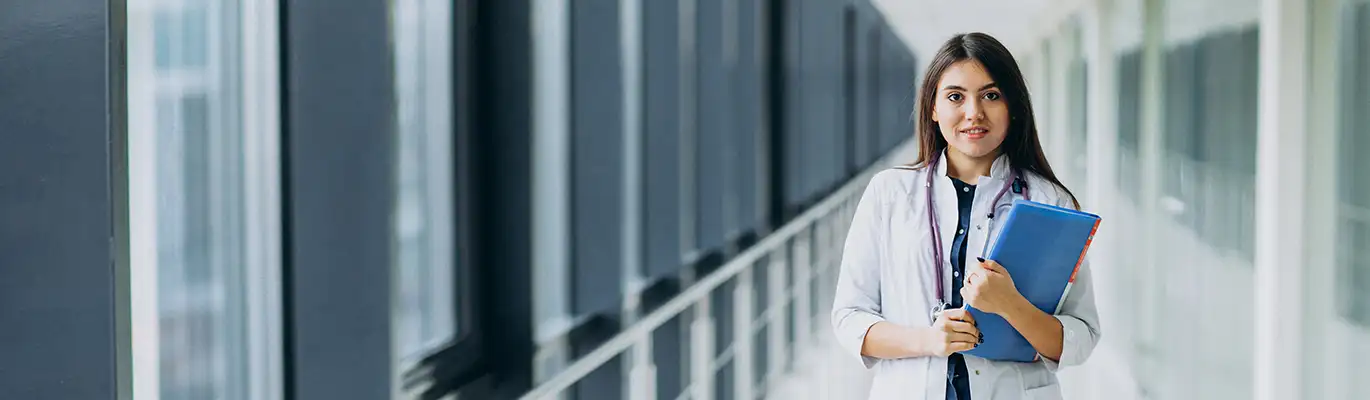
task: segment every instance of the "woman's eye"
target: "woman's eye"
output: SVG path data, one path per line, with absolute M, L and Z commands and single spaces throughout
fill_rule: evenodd
M 952 93 L 948 95 L 947 94 L 947 99 L 954 102 L 958 102 L 962 100 L 962 95 L 959 93 Z
M 1000 94 L 997 92 L 990 92 L 985 94 L 985 97 L 987 100 L 996 101 L 1000 99 Z

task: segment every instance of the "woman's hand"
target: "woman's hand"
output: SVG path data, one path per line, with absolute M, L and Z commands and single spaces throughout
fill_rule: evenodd
M 982 311 L 1003 316 L 1007 312 L 1018 308 L 1023 303 L 1027 301 L 1016 288 L 1007 270 L 995 261 L 977 258 L 980 262 L 979 266 L 966 275 L 961 293 L 966 303 Z
M 969 312 L 963 309 L 955 308 L 943 311 L 931 327 L 924 331 L 921 349 L 918 353 L 935 355 L 941 357 L 946 357 L 953 353 L 973 349 L 983 340 L 973 318 Z

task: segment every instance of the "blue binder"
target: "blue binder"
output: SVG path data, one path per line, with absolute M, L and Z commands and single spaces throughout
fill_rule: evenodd
M 1003 218 L 1003 226 L 986 259 L 996 261 L 1007 269 L 1018 291 L 1036 307 L 1049 314 L 1057 314 L 1068 293 L 1101 220 L 1100 216 L 1075 210 L 1019 199 L 1013 203 L 1009 212 Z M 1034 362 L 1037 358 L 1037 352 L 1026 339 L 1002 317 L 967 306 L 985 339 L 982 345 L 962 353 L 989 359 L 1005 361 Z

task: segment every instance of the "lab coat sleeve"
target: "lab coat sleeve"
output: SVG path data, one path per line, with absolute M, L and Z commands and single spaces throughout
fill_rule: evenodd
M 860 354 L 867 332 L 875 323 L 885 320 L 881 313 L 880 277 L 881 249 L 885 240 L 881 225 L 884 203 L 883 189 L 881 183 L 882 173 L 875 176 L 867 186 L 858 204 L 845 241 L 832 309 L 831 318 L 837 340 L 844 351 L 860 359 L 866 368 L 871 368 L 877 363 L 878 359 Z
M 1094 300 L 1091 267 L 1087 256 L 1082 263 L 1073 284 L 1061 309 L 1054 317 L 1058 319 L 1062 327 L 1062 351 L 1060 360 L 1053 361 L 1044 356 L 1040 358 L 1051 372 L 1056 372 L 1062 367 L 1080 365 L 1090 357 L 1101 336 L 1098 320 L 1098 315 Z

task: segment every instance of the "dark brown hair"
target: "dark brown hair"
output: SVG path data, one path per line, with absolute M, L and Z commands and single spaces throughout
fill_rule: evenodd
M 923 167 L 948 146 L 937 123 L 932 119 L 933 107 L 938 90 L 937 86 L 945 71 L 954 64 L 966 60 L 974 60 L 982 64 L 1003 94 L 1009 108 L 1010 122 L 1006 136 L 999 149 L 1000 153 L 1006 154 L 1013 168 L 1034 173 L 1057 185 L 1069 195 L 1076 209 L 1080 208 L 1079 203 L 1073 194 L 1054 174 L 1043 151 L 1035 124 L 1033 109 L 1025 81 L 1019 68 L 1011 53 L 995 38 L 983 33 L 968 33 L 954 36 L 939 49 L 926 71 L 921 85 L 915 119 L 915 126 L 920 146 L 915 166 Z

